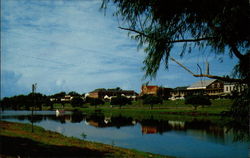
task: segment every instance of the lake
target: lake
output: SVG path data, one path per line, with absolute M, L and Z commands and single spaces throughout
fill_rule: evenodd
M 213 158 L 217 157 L 222 158 L 244 158 L 248 157 L 248 148 L 249 142 L 233 142 L 234 135 L 233 132 L 228 132 L 226 127 L 216 124 L 209 120 L 201 120 L 193 118 L 191 121 L 166 120 L 159 120 L 152 118 L 142 119 L 138 120 L 131 117 L 127 117 L 119 115 L 117 116 L 106 116 L 100 112 L 89 115 L 85 115 L 79 112 L 66 112 L 57 116 L 55 111 L 35 111 L 33 119 L 31 116 L 31 111 L 5 111 L 1 113 L 1 120 L 4 120 L 14 122 L 29 123 L 33 122 L 34 125 L 40 126 L 48 130 L 55 131 L 67 136 L 71 136 L 86 140 L 109 144 L 121 147 L 135 149 L 148 152 L 184 158 Z

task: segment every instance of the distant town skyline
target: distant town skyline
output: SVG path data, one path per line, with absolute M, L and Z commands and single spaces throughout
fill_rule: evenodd
M 116 17 L 112 16 L 115 8 L 110 8 L 106 10 L 106 16 L 104 11 L 100 11 L 102 0 L 88 0 L 84 1 L 66 0 L 44 0 L 40 1 L 34 0 L 1 0 L 1 97 L 30 93 L 32 84 L 37 83 L 37 92 L 49 95 L 63 91 L 67 92 L 74 91 L 81 93 L 86 93 L 98 88 L 119 88 L 140 92 L 141 85 L 149 81 L 149 85 L 155 85 L 173 88 L 179 86 L 188 86 L 200 79 L 192 76 L 175 63 L 169 60 L 169 70 L 165 69 L 163 63 L 155 79 L 143 79 L 144 75 L 144 71 L 142 71 L 144 57 L 146 56 L 142 49 L 137 50 L 137 42 L 128 37 L 128 32 L 118 28 L 119 23 Z M 194 48 L 191 53 L 187 53 L 180 59 L 181 45 L 175 45 L 171 55 L 194 72 L 199 74 L 198 64 L 205 70 L 205 63 L 207 60 L 210 64 L 210 73 L 216 75 L 230 75 L 233 67 L 238 61 L 234 58 L 230 58 L 227 54 L 223 55 L 216 55 L 208 48 L 201 51 Z M 202 78 L 206 80 L 209 78 Z

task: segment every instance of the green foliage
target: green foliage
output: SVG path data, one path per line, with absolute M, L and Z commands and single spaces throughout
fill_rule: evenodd
M 249 124 L 250 105 L 250 89 L 248 88 L 247 88 L 241 93 L 243 94 L 239 96 L 234 98 L 233 103 L 229 111 L 225 112 L 224 113 L 225 116 L 229 116 L 233 119 L 229 122 L 228 123 L 229 126 L 233 131 L 236 135 L 235 140 L 246 140 L 250 141 Z
M 52 97 L 60 100 L 61 98 L 65 97 L 66 93 L 64 92 L 59 92 L 61 93 L 57 93 L 51 96 Z
M 90 104 L 91 105 L 95 105 L 93 106 L 99 105 L 103 105 L 105 103 L 102 99 L 96 98 L 90 98 L 89 102 Z
M 72 91 L 67 94 L 73 97 L 78 97 L 82 96 L 78 93 L 74 91 Z
M 37 107 L 41 110 L 42 109 L 42 105 L 45 105 L 47 101 L 47 96 L 44 95 L 40 93 L 31 93 L 28 95 L 20 95 L 7 98 L 8 97 L 6 97 L 1 100 L 1 104 L 2 108 L 10 108 L 15 110 L 24 109 L 29 110 L 29 108 L 33 107 Z
M 249 86 L 250 84 L 250 50 L 248 50 L 248 52 L 244 57 L 243 59 L 239 61 L 239 63 L 235 65 L 233 73 L 234 76 L 240 78 L 244 80 L 244 82 L 248 84 Z
M 71 105 L 74 107 L 81 107 L 83 105 L 84 101 L 81 97 L 74 97 L 71 101 Z
M 119 96 L 112 98 L 110 104 L 113 105 L 119 105 L 120 107 L 125 105 L 128 104 L 132 104 L 131 100 L 126 97 L 122 96 Z
M 196 111 L 197 107 L 201 105 L 201 106 L 210 105 L 211 105 L 211 102 L 207 96 L 199 95 L 191 95 L 193 96 L 189 96 L 185 98 L 185 104 L 190 104 L 194 106 L 194 107 Z
M 155 104 L 162 104 L 163 102 L 163 101 L 160 97 L 156 96 L 152 96 L 150 95 L 144 98 L 146 99 L 143 100 L 143 104 L 146 105 L 150 105 L 151 106 L 151 110 L 153 106 Z

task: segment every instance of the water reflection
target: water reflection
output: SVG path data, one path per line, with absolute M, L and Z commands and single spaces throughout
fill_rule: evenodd
M 133 126 L 134 124 L 134 122 L 132 118 L 130 117 L 125 117 L 120 115 L 118 116 L 104 116 L 104 114 L 100 113 L 95 113 L 86 117 L 86 123 L 92 126 L 98 127 L 100 128 L 111 127 L 115 127 L 119 129 L 120 127 L 125 126 Z
M 220 153 L 222 157 L 243 157 L 245 156 L 238 156 L 238 153 L 242 153 L 241 155 L 245 154 L 247 150 L 242 150 L 247 146 L 244 144 L 240 146 L 231 146 L 233 137 L 233 133 L 226 133 L 227 128 L 209 120 L 193 119 L 189 121 L 170 120 L 166 120 L 155 119 L 154 116 L 137 119 L 130 117 L 126 117 L 122 115 L 105 115 L 101 112 L 94 113 L 89 115 L 84 114 L 80 111 L 66 112 L 57 116 L 55 112 L 36 112 L 32 119 L 29 112 L 25 113 L 23 112 L 17 113 L 17 115 L 5 113 L 0 116 L 2 120 L 21 122 L 32 122 L 47 129 L 56 131 L 69 136 L 74 136 L 83 139 L 105 143 L 115 142 L 115 145 L 147 151 L 180 157 L 198 157 L 203 154 L 208 154 L 206 157 L 214 157 L 214 155 L 210 155 L 209 150 L 227 150 L 228 154 L 226 152 Z M 191 151 L 183 151 L 187 149 Z
M 4 120 L 12 119 L 16 119 L 22 121 L 28 120 L 29 122 L 38 123 L 44 120 L 53 121 L 59 122 L 63 124 L 68 122 L 73 123 L 79 123 L 84 121 L 88 125 L 93 126 L 99 128 L 116 127 L 114 128 L 120 129 L 121 127 L 132 126 L 137 125 L 135 124 L 140 124 L 141 128 L 141 132 L 144 136 L 144 134 L 159 134 L 161 135 L 166 132 L 173 131 L 182 131 L 186 132 L 195 133 L 200 137 L 210 137 L 215 140 L 219 140 L 223 142 L 226 132 L 226 127 L 222 127 L 214 123 L 209 120 L 201 120 L 193 119 L 192 121 L 188 121 L 164 120 L 157 120 L 152 117 L 148 119 L 135 120 L 131 117 L 126 117 L 121 115 L 115 116 L 106 116 L 101 112 L 90 114 L 92 115 L 86 115 L 79 111 L 74 111 L 71 113 L 67 113 L 59 115 L 51 114 L 48 115 L 44 114 L 37 114 L 32 117 L 31 115 L 4 115 L 0 118 Z

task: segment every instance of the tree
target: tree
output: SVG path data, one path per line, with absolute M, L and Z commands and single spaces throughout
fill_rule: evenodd
M 84 101 L 83 100 L 81 97 L 74 97 L 71 101 L 71 105 L 74 107 L 81 107 L 82 106 Z
M 43 106 L 46 102 L 47 97 L 44 95 L 40 93 L 31 93 L 27 96 L 29 100 L 30 101 L 28 101 L 30 105 L 31 106 L 29 107 L 34 106 L 39 108 L 39 110 L 42 110 L 42 104 Z
M 208 97 L 201 95 L 191 95 L 193 96 L 189 96 L 185 98 L 185 104 L 191 104 L 193 106 L 196 111 L 197 109 L 198 106 L 203 106 L 207 105 L 207 106 L 211 105 L 211 102 Z
M 145 76 L 155 77 L 162 61 L 164 61 L 166 69 L 168 66 L 168 61 L 175 45 L 175 44 L 182 45 L 182 50 L 179 56 L 183 57 L 187 51 L 192 53 L 192 48 L 199 48 L 201 51 L 209 46 L 214 54 L 223 54 L 227 53 L 230 57 L 234 57 L 238 59 L 238 63 L 234 69 L 235 75 L 231 77 L 228 77 L 205 74 L 191 74 L 195 77 L 205 77 L 222 80 L 228 82 L 234 82 L 247 85 L 245 90 L 239 97 L 248 101 L 250 101 L 250 97 L 247 96 L 250 86 L 250 52 L 249 48 L 250 44 L 250 5 L 249 0 L 164 0 L 103 0 L 102 8 L 106 9 L 110 1 L 117 7 L 117 11 L 115 14 L 121 22 L 119 28 L 128 31 L 131 38 L 138 41 L 138 48 L 144 48 L 147 55 L 144 61 Z M 250 113 L 250 108 L 248 108 L 246 104 L 241 104 L 240 100 L 237 99 L 233 101 L 237 108 L 231 108 L 231 115 L 238 108 L 247 109 L 247 113 Z M 249 121 L 249 117 L 244 117 L 246 121 L 245 122 Z M 232 118 L 237 119 L 233 114 Z
M 146 99 L 143 100 L 143 104 L 146 105 L 150 105 L 150 108 L 153 109 L 153 105 L 156 104 L 162 104 L 163 102 L 163 101 L 160 97 L 156 96 L 152 96 L 150 95 L 144 98 Z
M 59 101 L 60 101 L 61 98 L 65 97 L 66 93 L 64 92 L 59 92 L 61 93 L 57 93 L 51 96 L 52 97 L 56 98 L 58 102 Z
M 249 0 L 189 0 L 191 1 L 183 0 L 168 1 L 166 0 L 134 0 L 103 0 L 102 8 L 106 9 L 110 1 L 112 1 L 117 8 L 116 16 L 123 22 L 124 26 L 118 28 L 129 31 L 131 38 L 132 38 L 138 41 L 138 48 L 142 48 L 144 45 L 147 56 L 144 61 L 144 69 L 146 72 L 146 76 L 154 77 L 159 69 L 161 61 L 165 61 L 165 67 L 168 68 L 168 61 L 171 51 L 176 44 L 182 43 L 182 51 L 179 55 L 183 56 L 188 48 L 190 53 L 193 47 L 197 47 L 201 49 L 205 48 L 209 45 L 216 54 L 221 54 L 227 52 L 231 56 L 235 56 L 243 66 L 240 68 L 245 69 L 243 77 L 238 80 L 233 80 L 248 83 L 250 82 L 250 54 L 249 50 L 250 40 L 250 22 L 249 18 L 250 12 Z M 226 81 L 233 81 L 226 77 L 204 74 L 196 75 L 194 74 L 195 77 L 202 77 L 219 78 Z
M 119 105 L 121 109 L 121 106 L 128 105 L 126 104 L 131 104 L 131 100 L 124 96 L 118 96 L 113 98 L 112 97 L 110 104 L 113 105 Z
M 72 91 L 67 94 L 73 97 L 78 97 L 82 96 L 78 93 L 74 91 Z
M 98 105 L 103 105 L 105 103 L 102 99 L 96 98 L 89 98 L 90 105 L 94 105 L 96 107 Z
M 161 86 L 160 86 L 158 90 L 157 91 L 157 96 L 158 96 L 165 100 L 169 100 L 167 99 L 171 97 L 170 92 L 171 89 L 169 88 L 165 88 Z
M 235 97 L 232 105 L 228 111 L 223 112 L 224 116 L 233 118 L 233 119 L 227 122 L 227 126 L 233 131 L 235 135 L 234 139 L 237 140 L 245 140 L 250 141 L 249 124 L 249 118 L 250 100 L 250 90 L 249 88 L 239 93 L 243 93 L 240 96 L 238 91 L 238 98 L 236 93 L 235 96 Z

